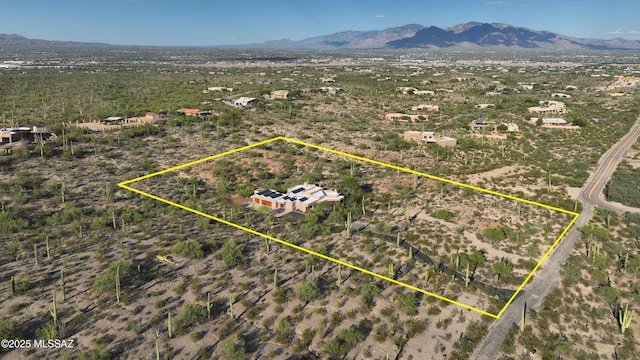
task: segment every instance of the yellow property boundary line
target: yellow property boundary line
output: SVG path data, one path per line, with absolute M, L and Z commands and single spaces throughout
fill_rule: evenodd
M 508 307 L 561 240 L 573 225 L 579 216 L 579 213 L 528 200 L 448 179 L 443 178 L 390 164 L 351 154 L 285 137 L 280 136 L 228 151 L 132 179 L 121 182 L 117 186 L 164 203 L 216 221 L 292 248 L 384 280 L 462 307 L 490 317 L 498 319 Z M 496 314 L 491 313 L 440 295 L 425 290 L 371 271 L 329 256 L 304 248 L 288 242 L 254 230 L 168 200 L 140 190 L 130 187 L 129 184 L 194 165 L 270 143 L 276 141 L 285 141 L 290 143 L 297 144 L 381 166 L 417 175 L 486 193 L 572 215 L 574 216 L 555 241 L 500 311 Z

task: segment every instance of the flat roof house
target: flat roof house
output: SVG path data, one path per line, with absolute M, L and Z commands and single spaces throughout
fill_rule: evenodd
M 428 115 L 412 115 L 401 113 L 390 113 L 385 115 L 385 120 L 392 121 L 404 122 L 408 122 L 427 121 L 429 117 Z
M 287 99 L 289 91 L 287 90 L 275 90 L 270 93 L 270 99 Z
M 273 209 L 283 209 L 286 211 L 293 211 L 305 213 L 319 204 L 323 202 L 340 202 L 344 201 L 344 196 L 334 190 L 328 190 L 316 185 L 304 183 L 303 185 L 296 185 L 288 189 L 286 194 L 270 189 L 263 189 L 255 190 L 251 198 L 253 204 L 260 206 L 267 206 Z
M 18 127 L 14 128 L 4 128 L 0 129 L 0 143 L 8 143 L 10 144 L 14 142 L 20 141 L 23 137 L 31 132 L 31 128 L 27 127 Z
M 234 103 L 237 108 L 245 108 L 249 107 L 249 103 L 256 100 L 256 98 L 245 97 L 241 97 L 236 100 L 235 101 Z
M 106 124 L 112 124 L 121 123 L 125 121 L 125 118 L 123 117 L 115 116 L 111 116 L 101 120 L 101 122 L 105 123 Z
M 431 131 L 405 131 L 403 134 L 403 138 L 408 141 L 415 141 L 419 143 L 434 143 L 444 147 L 453 147 L 457 145 L 457 139 L 445 136 L 437 132 Z
M 551 114 L 565 114 L 567 111 L 565 104 L 561 102 L 557 101 L 540 101 L 540 106 L 527 108 L 530 113 Z
M 421 105 L 413 106 L 412 109 L 411 107 L 412 111 L 439 111 L 439 106 L 437 105 L 423 104 L 419 104 Z

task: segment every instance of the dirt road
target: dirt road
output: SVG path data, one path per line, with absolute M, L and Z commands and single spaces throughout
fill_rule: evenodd
M 579 228 L 587 224 L 592 217 L 595 206 L 616 211 L 627 211 L 628 208 L 606 202 L 602 196 L 602 190 L 619 163 L 640 134 L 640 117 L 636 122 L 627 134 L 609 149 L 601 158 L 596 169 L 587 181 L 580 193 L 579 199 L 583 205 L 583 209 L 578 219 L 572 228 L 554 250 L 519 296 L 491 326 L 489 332 L 475 350 L 472 358 L 480 360 L 493 360 L 498 358 L 501 345 L 513 324 L 518 324 L 521 318 L 521 312 L 526 302 L 527 309 L 536 309 L 541 306 L 545 297 L 551 290 L 560 285 L 559 274 L 561 267 L 565 262 L 579 237 Z

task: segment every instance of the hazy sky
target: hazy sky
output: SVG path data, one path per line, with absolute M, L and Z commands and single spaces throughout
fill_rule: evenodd
M 616 37 L 640 40 L 640 0 L 511 0 L 499 1 L 465 0 L 248 0 L 241 1 L 221 0 L 0 0 L 0 33 L 16 33 L 31 38 L 98 42 L 133 45 L 204 45 L 241 44 L 288 38 L 295 40 L 347 30 L 376 30 L 413 23 L 429 26 L 447 27 L 471 21 L 504 23 L 539 30 L 547 30 L 569 36 L 608 39 Z

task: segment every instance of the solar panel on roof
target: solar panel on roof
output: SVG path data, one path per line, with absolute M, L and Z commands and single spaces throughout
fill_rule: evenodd
M 309 198 L 307 197 L 303 197 L 298 200 L 301 202 L 303 202 L 307 200 Z
M 292 193 L 296 194 L 304 190 L 304 188 L 302 187 L 299 188 L 294 190 L 293 189 Z

